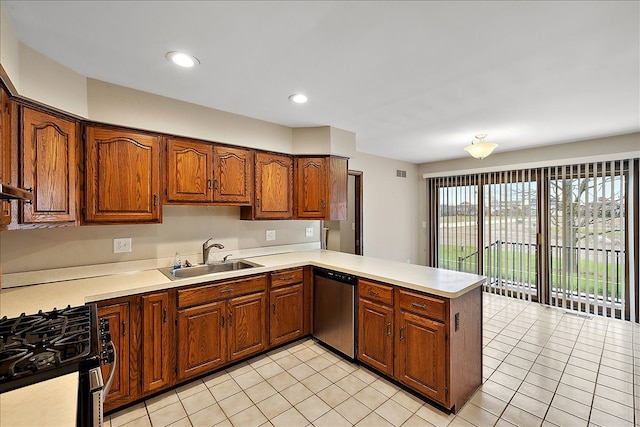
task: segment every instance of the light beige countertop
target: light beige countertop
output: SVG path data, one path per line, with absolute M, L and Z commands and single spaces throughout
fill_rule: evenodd
M 45 311 L 70 305 L 75 306 L 91 302 L 142 293 L 262 273 L 277 270 L 308 265 L 312 265 L 346 273 L 448 298 L 455 298 L 481 285 L 486 280 L 483 276 L 348 254 L 325 250 L 311 250 L 247 258 L 253 262 L 263 266 L 172 281 L 156 269 L 102 275 L 97 277 L 84 278 L 3 289 L 0 293 L 0 316 L 14 317 L 23 312 L 30 313 L 40 310 Z M 47 272 L 42 272 L 42 282 L 47 282 Z M 37 276 L 38 272 L 31 272 L 30 277 Z M 109 271 L 103 267 L 100 271 Z
M 256 274 L 277 270 L 311 265 L 351 274 L 449 298 L 455 298 L 483 284 L 486 279 L 482 276 L 324 250 L 308 250 L 247 258 L 253 262 L 264 266 L 254 268 L 172 281 L 155 268 L 128 272 L 124 272 L 121 265 L 102 265 L 95 268 L 96 274 L 91 267 L 82 267 L 82 271 L 96 277 L 78 278 L 77 269 L 68 274 L 76 278 L 69 280 L 60 280 L 66 273 L 57 270 L 53 272 L 30 272 L 26 274 L 30 283 L 43 283 L 8 288 L 0 290 L 0 316 L 14 317 L 23 312 L 30 313 L 68 306 L 77 306 L 90 302 L 171 288 Z M 0 395 L 0 426 L 22 425 L 38 425 L 75 426 L 77 375 L 72 374 L 49 381 L 45 385 L 40 383 Z M 54 409 L 45 415 L 40 410 L 40 403 L 52 397 L 55 402 Z M 38 396 L 36 405 L 30 404 L 32 396 Z M 56 385 L 56 392 L 51 393 L 50 385 Z M 58 281 L 47 283 L 53 276 Z

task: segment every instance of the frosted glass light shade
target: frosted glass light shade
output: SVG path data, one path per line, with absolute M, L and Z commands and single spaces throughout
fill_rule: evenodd
M 491 154 L 498 145 L 497 143 L 479 142 L 481 143 L 472 144 L 465 147 L 464 150 L 468 152 L 472 156 L 479 159 L 483 159 Z

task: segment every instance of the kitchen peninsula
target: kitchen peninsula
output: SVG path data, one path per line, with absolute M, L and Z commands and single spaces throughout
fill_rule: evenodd
M 169 322 L 149 326 L 167 340 L 167 375 L 157 387 L 143 378 L 147 371 L 133 366 L 144 362 L 130 355 L 131 372 L 142 385 L 140 390 L 132 380 L 132 391 L 113 405 L 107 400 L 107 411 L 147 396 L 268 350 L 284 342 L 274 340 L 273 331 L 276 309 L 275 298 L 282 289 L 300 288 L 299 307 L 301 311 L 299 328 L 289 338 L 289 342 L 310 334 L 314 266 L 358 276 L 356 311 L 360 320 L 356 327 L 358 348 L 355 359 L 448 410 L 458 411 L 482 382 L 482 285 L 486 279 L 482 276 L 323 250 L 310 250 L 249 258 L 260 267 L 171 281 L 156 269 L 129 272 L 2 289 L 0 296 L 0 316 L 16 316 L 20 313 L 97 302 L 99 307 L 108 307 L 110 301 L 131 303 L 129 339 L 125 354 L 140 352 L 138 338 L 148 339 L 147 323 L 143 321 L 145 301 L 157 301 L 156 295 L 166 296 L 160 306 Z M 258 344 L 235 343 L 218 363 L 193 365 L 199 350 L 184 348 L 185 332 L 190 339 L 197 338 L 200 332 L 187 329 L 195 324 L 190 312 L 202 314 L 202 309 L 225 303 L 220 328 L 229 327 L 227 343 L 235 342 L 232 327 L 251 311 L 254 302 L 258 308 L 255 313 L 263 322 L 256 322 Z M 195 351 L 183 365 L 180 354 Z M 223 302 L 218 292 L 224 292 L 223 285 L 230 289 Z M 28 273 L 33 284 L 37 273 Z M 245 284 L 252 289 L 243 293 L 242 288 Z M 144 359 L 154 359 L 146 350 Z M 226 327 L 224 316 L 229 316 Z M 139 302 L 143 308 L 134 308 Z M 46 271 L 41 282 L 46 281 Z

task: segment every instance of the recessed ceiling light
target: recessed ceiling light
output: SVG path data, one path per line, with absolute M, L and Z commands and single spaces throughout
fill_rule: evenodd
M 306 103 L 308 100 L 307 96 L 306 96 L 302 94 L 293 94 L 289 96 L 289 100 L 290 100 L 295 103 L 302 104 L 302 103 Z
M 182 67 L 186 67 L 188 68 L 192 67 L 197 64 L 200 64 L 200 61 L 195 57 L 185 53 L 176 51 L 170 51 L 165 55 L 168 60 L 173 63 Z

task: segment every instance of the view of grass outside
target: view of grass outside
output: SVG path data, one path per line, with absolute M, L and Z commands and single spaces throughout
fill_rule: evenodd
M 482 274 L 488 277 L 488 288 L 501 292 L 524 292 L 531 296 L 538 295 L 538 256 L 537 237 L 543 231 L 538 229 L 538 196 L 537 181 L 521 179 L 511 183 L 502 175 L 496 184 L 485 184 L 482 191 L 483 200 L 479 201 L 476 186 L 443 187 L 439 189 L 438 245 L 437 250 L 439 267 L 465 272 Z M 625 249 L 623 175 L 585 177 L 585 170 L 579 170 L 576 178 L 571 176 L 549 180 L 550 189 L 547 200 L 542 204 L 549 209 L 542 213 L 548 225 L 547 245 L 549 277 L 542 281 L 551 295 L 563 305 L 562 299 L 618 304 L 625 300 Z M 483 237 L 479 240 L 478 231 L 479 214 L 483 216 Z M 478 247 L 482 248 L 483 265 L 478 269 L 479 257 Z

